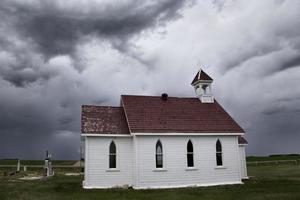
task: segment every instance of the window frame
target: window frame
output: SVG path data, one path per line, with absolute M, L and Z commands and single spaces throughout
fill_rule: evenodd
M 222 144 L 220 140 L 221 139 L 218 139 L 215 145 L 216 151 L 216 166 L 219 167 L 223 167 L 223 151 Z M 218 149 L 218 145 L 220 145 L 219 147 Z M 218 162 L 220 161 L 221 163 Z
M 187 157 L 186 158 L 186 162 L 187 168 L 193 168 L 195 167 L 194 156 L 194 151 L 193 142 L 190 140 L 188 140 L 186 148 L 186 153 Z M 191 144 L 192 151 L 189 151 L 189 144 Z M 193 165 L 189 166 L 190 162 L 189 159 L 193 159 L 191 160 L 192 164 Z
M 163 146 L 160 140 L 157 140 L 155 147 L 155 168 L 158 169 L 164 169 L 163 156 L 164 152 L 163 154 Z M 161 157 L 161 165 L 158 165 L 158 157 Z M 158 147 L 162 148 L 161 149 L 161 151 L 162 152 L 158 153 Z
M 117 148 L 115 143 L 113 140 L 110 142 L 109 149 L 109 154 L 108 165 L 109 169 L 117 169 Z M 116 152 L 111 152 L 111 148 L 113 144 L 114 146 L 114 151 Z M 113 163 L 114 161 L 114 166 L 111 165 L 111 159 L 114 158 Z

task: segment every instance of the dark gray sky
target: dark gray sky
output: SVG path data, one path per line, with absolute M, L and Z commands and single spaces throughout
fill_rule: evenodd
M 79 157 L 80 127 L 80 105 L 85 104 L 108 105 L 119 105 L 120 94 L 160 95 L 163 91 L 172 96 L 195 96 L 190 83 L 200 66 L 214 78 L 213 91 L 216 98 L 246 131 L 248 142 L 247 155 L 260 155 L 284 153 L 300 153 L 300 0 L 266 0 L 246 1 L 204 0 L 199 1 L 165 0 L 156 1 L 132 0 L 113 1 L 109 0 L 74 0 L 70 1 L 58 0 L 1 0 L 0 5 L 0 140 L 0 158 L 42 159 L 46 149 L 51 151 L 55 159 L 75 159 Z

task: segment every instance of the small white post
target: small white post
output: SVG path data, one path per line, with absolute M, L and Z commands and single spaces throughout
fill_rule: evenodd
M 44 176 L 48 176 L 48 161 L 49 160 L 45 159 L 45 165 L 44 170 L 45 168 L 45 172 Z
M 46 177 L 51 176 L 55 175 L 54 174 L 52 167 L 52 163 L 51 159 L 52 155 L 47 152 L 49 151 L 46 151 L 45 168 L 44 166 L 45 171 L 45 175 Z
M 20 160 L 18 160 L 17 166 L 17 170 L 19 173 L 20 169 Z
M 51 159 L 52 155 L 50 153 L 49 155 L 48 168 L 48 172 L 47 176 L 52 176 L 53 175 L 52 168 L 52 163 Z

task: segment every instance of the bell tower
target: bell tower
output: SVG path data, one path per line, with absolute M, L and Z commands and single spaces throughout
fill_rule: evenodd
M 212 85 L 213 79 L 208 75 L 201 69 L 200 69 L 193 80 L 191 84 L 194 88 L 196 95 L 202 103 L 214 103 L 214 99 L 212 93 Z

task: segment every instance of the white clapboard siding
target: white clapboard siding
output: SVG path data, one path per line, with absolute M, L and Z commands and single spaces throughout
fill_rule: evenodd
M 168 136 L 144 136 L 141 135 L 132 137 L 99 137 L 87 136 L 85 142 L 85 178 L 83 184 L 84 188 L 107 188 L 126 185 L 132 186 L 135 188 L 164 188 L 169 187 L 202 186 L 241 183 L 241 165 L 240 160 L 245 159 L 245 154 L 241 154 L 237 141 L 237 136 L 188 136 L 184 135 Z M 112 140 L 115 142 L 117 150 L 117 171 L 110 171 L 108 167 L 109 146 Z M 163 146 L 163 161 L 164 167 L 162 171 L 155 169 L 155 146 L 159 138 Z M 192 140 L 194 151 L 194 169 L 187 168 L 187 141 Z M 216 144 L 217 139 L 221 140 L 223 153 L 223 167 L 220 168 L 216 166 Z
M 239 145 L 240 162 L 241 176 L 242 179 L 246 179 L 248 178 L 247 173 L 246 163 L 245 154 L 245 145 Z
M 132 185 L 133 153 L 133 141 L 131 137 L 86 137 L 85 152 L 85 179 L 83 185 L 86 188 L 106 188 L 110 187 L 128 185 Z M 109 170 L 109 146 L 112 140 L 115 142 L 117 153 L 116 157 L 117 159 L 117 166 L 116 170 Z
M 237 136 L 154 136 L 136 136 L 136 142 L 135 146 L 136 150 L 136 161 L 137 167 L 134 173 L 138 182 L 133 186 L 136 188 L 149 188 L 172 187 L 176 187 L 194 185 L 212 185 L 236 183 L 241 183 L 240 172 L 239 154 L 237 146 Z M 164 166 L 162 171 L 156 170 L 155 165 L 155 146 L 158 139 L 160 140 L 163 146 L 163 162 Z M 186 157 L 187 147 L 187 143 L 189 139 L 192 141 L 194 148 L 194 156 L 195 170 L 187 170 Z M 223 168 L 218 168 L 216 165 L 216 142 L 219 137 L 222 144 L 223 154 Z

